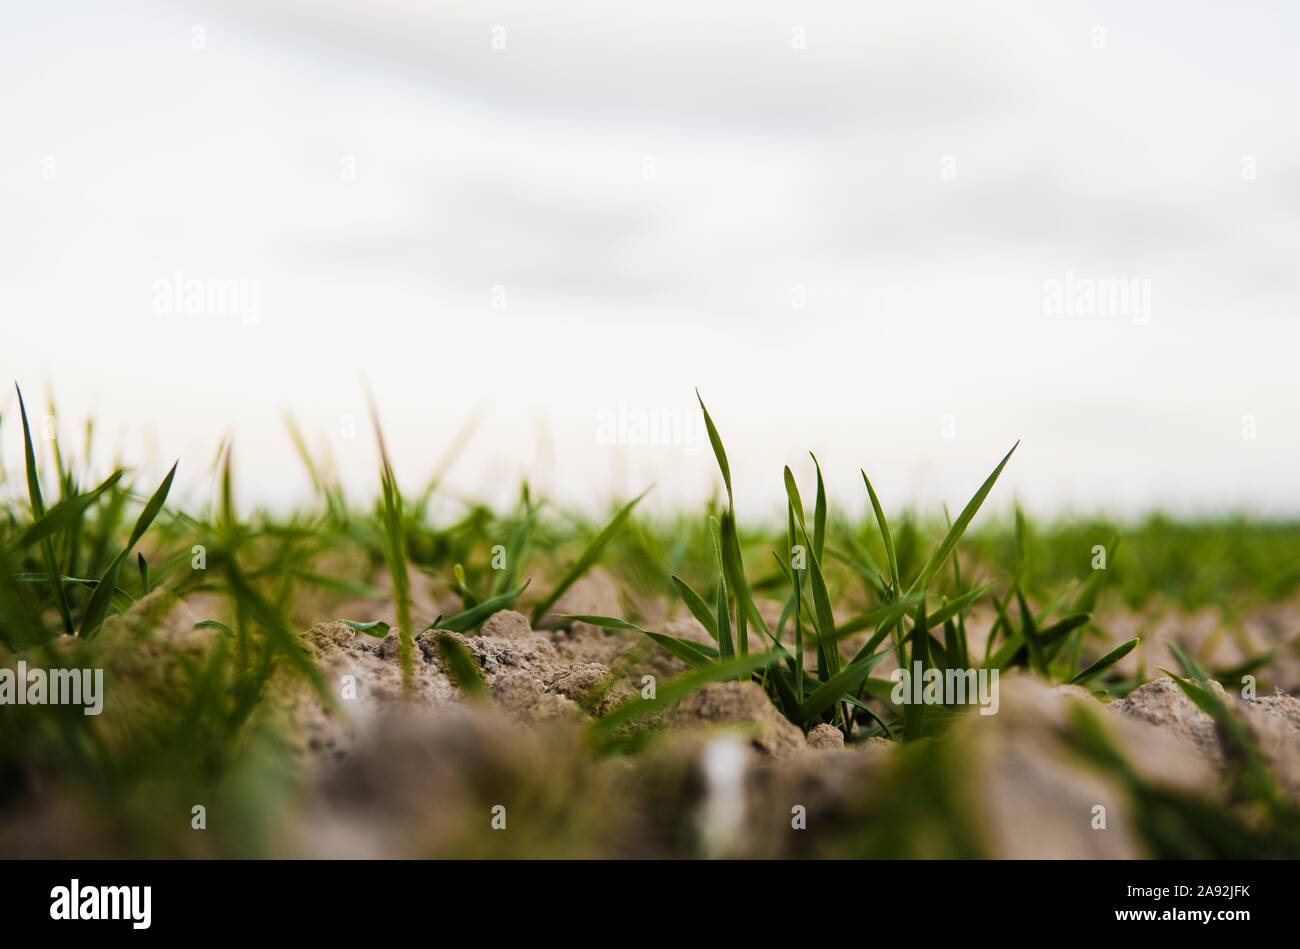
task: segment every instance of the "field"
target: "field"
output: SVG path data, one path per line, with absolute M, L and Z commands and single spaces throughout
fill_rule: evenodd
M 718 493 L 697 511 L 649 519 L 632 498 L 599 523 L 549 504 L 523 484 L 510 511 L 468 503 L 453 521 L 430 514 L 440 484 L 398 485 L 375 419 L 383 462 L 370 505 L 351 501 L 291 425 L 315 498 L 297 514 L 274 515 L 241 507 L 228 443 L 211 467 L 218 501 L 211 510 L 180 510 L 168 499 L 174 475 L 147 485 L 127 471 L 89 473 L 66 447 L 31 430 L 26 405 L 0 422 L 23 427 L 25 452 L 0 489 L 0 731 L 0 856 L 339 857 L 1300 857 L 1300 525 L 1242 518 L 1032 521 L 999 493 L 999 475 L 1016 461 L 1012 445 L 960 510 L 897 511 L 861 476 L 871 515 L 849 519 L 829 508 L 816 458 L 781 472 L 789 502 L 785 523 L 759 524 L 734 509 L 723 419 L 710 419 L 702 401 L 718 477 Z

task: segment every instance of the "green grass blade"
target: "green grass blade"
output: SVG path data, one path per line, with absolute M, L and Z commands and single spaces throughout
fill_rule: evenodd
M 16 386 L 18 397 L 24 438 L 25 464 L 29 501 L 35 518 L 41 518 L 45 513 L 45 508 L 40 487 L 37 463 L 21 389 Z
M 19 402 L 24 441 L 25 466 L 29 500 L 34 520 L 38 521 L 45 516 L 46 511 L 40 487 L 36 458 L 25 406 L 20 387 L 15 384 Z M 70 600 L 65 585 L 54 584 L 55 599 L 65 633 L 73 636 L 74 630 Z M 58 577 L 61 572 L 52 541 L 47 537 L 42 542 L 42 550 L 47 572 L 51 577 Z
M 370 412 L 377 440 L 381 466 L 380 474 L 383 499 L 383 528 L 384 552 L 392 583 L 395 612 L 398 623 L 399 643 L 399 654 L 404 690 L 408 693 L 414 688 L 414 650 L 415 636 L 412 626 L 410 584 L 403 513 L 403 500 L 386 445 L 373 397 L 368 395 Z
M 1174 641 L 1170 639 L 1165 643 L 1178 662 L 1183 671 L 1184 676 L 1201 681 L 1208 679 L 1208 672 Z
M 1071 612 L 1078 613 L 1094 613 L 1098 599 L 1121 541 L 1119 535 L 1113 535 L 1109 544 L 1105 546 L 1107 561 L 1107 569 L 1093 569 L 1071 608 Z
M 697 668 L 712 665 L 719 657 L 705 651 L 708 647 L 687 640 L 650 631 L 620 619 L 602 616 L 579 614 L 565 614 L 563 618 L 584 622 L 604 628 L 621 629 L 638 632 L 652 639 L 672 655 L 691 666 Z
M 891 578 L 896 594 L 901 592 L 901 585 L 897 557 L 891 533 L 881 504 L 864 470 L 860 470 L 865 483 L 885 548 Z
M 822 472 L 815 455 L 810 452 L 810 456 L 814 462 L 817 478 L 817 486 L 814 513 L 813 548 L 819 561 L 824 560 L 824 550 L 827 516 L 827 501 Z
M 810 583 L 813 597 L 815 624 L 820 643 L 827 675 L 833 676 L 841 672 L 841 659 L 838 648 L 833 642 L 835 626 L 830 600 L 818 557 L 813 549 L 802 513 L 802 505 L 792 473 L 787 465 L 784 472 L 788 500 L 801 529 L 805 543 L 809 546 L 808 559 Z
M 887 649 L 851 662 L 846 667 L 823 684 L 801 703 L 799 710 L 804 721 L 808 721 L 841 700 L 850 701 L 852 696 L 877 664 L 891 652 Z
M 931 665 L 929 651 L 930 636 L 924 601 L 918 607 L 911 637 L 911 651 L 906 669 L 910 677 L 915 671 L 915 663 L 920 663 L 922 676 Z M 914 701 L 923 688 L 922 683 L 914 680 L 910 684 L 913 701 L 906 703 L 903 710 L 904 728 L 904 741 L 911 743 L 924 735 L 924 721 L 926 714 L 926 706 L 924 702 Z
M 701 596 L 697 593 L 684 581 L 673 574 L 671 581 L 678 592 L 687 608 L 695 619 L 701 623 L 714 641 L 719 642 L 719 630 L 717 620 Z
M 537 604 L 530 619 L 535 628 L 565 592 L 598 561 L 605 549 L 615 538 L 622 529 L 634 508 L 650 489 L 647 489 L 619 510 L 612 520 L 590 541 L 558 584 L 545 599 Z
M 24 530 L 11 545 L 11 551 L 17 552 L 27 548 L 70 527 L 83 516 L 87 508 L 104 493 L 114 487 L 121 479 L 123 471 L 119 468 L 107 479 L 94 489 L 58 503 L 47 511 Z
M 498 611 L 512 608 L 515 601 L 527 588 L 531 581 L 527 581 L 517 588 L 487 599 L 470 608 L 443 619 L 429 629 L 439 629 L 462 633 L 474 628 Z
M 803 698 L 805 667 L 805 646 L 802 619 L 802 582 L 799 571 L 791 560 L 791 575 L 794 606 L 796 667 L 794 688 L 796 696 Z M 787 502 L 787 535 L 789 554 L 793 559 L 793 550 L 796 544 L 794 510 L 792 502 Z
M 102 576 L 99 584 L 92 593 L 82 618 L 79 635 L 88 639 L 96 634 L 105 620 L 120 570 L 127 557 L 161 510 L 169 492 L 179 463 L 173 465 L 161 484 L 148 501 L 133 527 L 127 544 L 113 560 Z
M 487 686 L 477 662 L 462 641 L 452 631 L 438 630 L 435 635 L 435 644 L 439 655 L 453 680 L 466 696 L 472 700 L 479 701 L 485 700 L 488 696 Z
M 363 623 L 343 619 L 343 623 L 353 629 L 376 638 L 382 639 L 390 632 L 391 628 L 390 624 L 381 620 Z
M 589 738 L 598 742 L 611 737 L 619 727 L 671 706 L 695 690 L 710 683 L 740 678 L 745 680 L 754 672 L 765 668 L 778 661 L 782 657 L 777 651 L 765 651 L 721 661 L 702 668 L 693 669 L 658 686 L 654 699 L 639 698 L 622 704 L 591 725 L 588 731 Z
M 729 509 L 731 509 L 733 500 L 731 473 L 725 452 L 720 437 L 708 411 L 703 402 L 698 390 L 696 389 L 697 399 L 701 407 L 709 439 L 716 459 L 724 481 L 725 488 L 727 492 Z
M 1122 659 L 1137 646 L 1140 640 L 1135 638 L 1119 646 L 1070 679 L 1068 684 L 1078 684 L 1088 681 L 1107 669 Z
M 161 511 L 171 488 L 179 462 L 176 462 L 171 468 L 158 489 L 154 492 L 136 521 L 127 544 L 128 552 L 140 540 Z
M 728 595 L 726 571 L 722 543 L 721 524 L 717 518 L 710 516 L 709 521 L 710 534 L 712 539 L 715 562 L 718 573 L 718 586 L 715 598 L 715 612 L 718 628 L 718 639 L 720 655 L 723 659 L 728 659 L 736 655 L 730 619 L 730 604 Z
M 956 546 L 961 537 L 988 495 L 1019 443 L 1018 441 L 1004 457 L 963 510 L 956 521 L 948 531 L 943 541 L 911 585 L 909 592 L 918 592 L 926 588 Z
M 1026 645 L 1031 667 L 1041 674 L 1046 675 L 1047 671 L 1043 651 L 1034 617 L 1019 586 L 1014 590 L 1021 615 L 1022 628 L 1021 632 Z

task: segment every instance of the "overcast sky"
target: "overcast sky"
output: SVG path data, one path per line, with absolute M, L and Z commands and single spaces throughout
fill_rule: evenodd
M 188 497 L 205 497 L 210 459 L 224 433 L 235 437 L 243 498 L 283 505 L 307 491 L 282 422 L 290 410 L 359 498 L 376 489 L 363 379 L 370 381 L 403 484 L 417 489 L 468 417 L 483 419 L 449 477 L 452 492 L 506 502 L 524 474 L 562 501 L 599 505 L 653 483 L 659 508 L 706 499 L 718 480 L 692 411 L 698 385 L 729 447 L 742 516 L 779 511 L 783 463 L 807 478 L 816 451 L 833 494 L 861 508 L 861 466 L 889 503 L 960 505 L 1015 440 L 1023 440 L 999 494 L 1041 510 L 1300 512 L 1300 346 L 1300 8 L 1285 3 L 757 2 L 556 3 L 243 0 L 5 4 L 0 30 L 0 381 L 18 380 L 43 417 L 47 386 L 57 397 L 56 433 L 74 444 L 86 414 L 97 418 L 103 467 L 113 452 L 156 473 L 179 456 Z M 14 474 L 22 463 L 12 399 L 1 395 L 3 463 Z M 668 445 L 632 444 L 650 416 L 685 420 Z

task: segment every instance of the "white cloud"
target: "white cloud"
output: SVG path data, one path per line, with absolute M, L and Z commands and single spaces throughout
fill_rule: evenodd
M 537 417 L 547 417 L 555 444 L 554 491 L 576 502 L 656 479 L 665 498 L 696 499 L 709 489 L 709 465 L 645 450 L 613 454 L 590 433 L 596 409 L 622 401 L 667 409 L 688 405 L 698 383 L 715 405 L 749 509 L 780 502 L 779 467 L 815 447 L 835 488 L 857 499 L 856 467 L 880 468 L 881 489 L 926 504 L 958 501 L 1013 439 L 1026 438 L 1008 481 L 1038 504 L 1296 508 L 1287 474 L 1299 459 L 1294 372 L 1300 135 L 1289 117 L 1299 81 L 1295 16 L 1284 7 L 930 2 L 892 5 L 763 3 L 618 5 L 241 0 L 214 5 L 70 5 L 77 17 L 18 7 L 3 13 L 0 191 L 7 221 L 0 233 L 0 371 L 34 389 L 47 379 L 70 414 L 94 411 L 109 431 L 152 420 L 167 454 L 184 453 L 196 472 L 224 430 L 236 428 L 252 495 L 283 499 L 301 487 L 278 417 L 287 406 L 337 449 L 354 484 L 369 484 L 370 444 L 337 441 L 338 417 L 360 411 L 360 373 L 374 381 L 400 463 L 416 482 L 474 403 L 489 402 L 488 421 L 459 468 L 467 492 L 513 478 L 536 463 Z M 153 314 L 149 287 L 178 271 L 201 278 L 258 280 L 264 313 L 257 326 Z M 1151 281 L 1152 323 L 1044 315 L 1041 287 L 1065 274 Z M 1243 445 L 1239 421 L 1257 414 L 1259 439 Z M 939 438 L 939 417 L 958 415 L 958 439 Z M 493 26 L 505 26 L 507 49 L 491 48 Z M 1243 155 L 1254 159 L 1258 177 L 1242 179 Z M 203 26 L 206 49 L 192 49 L 193 26 Z M 506 309 L 493 309 L 493 287 L 505 287 Z

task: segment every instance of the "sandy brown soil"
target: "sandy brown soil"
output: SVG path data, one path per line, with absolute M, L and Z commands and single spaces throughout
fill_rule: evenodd
M 585 722 L 642 691 L 649 675 L 660 683 L 686 667 L 636 633 L 610 632 L 582 623 L 535 630 L 523 614 L 502 610 L 462 641 L 480 664 L 493 701 L 474 704 L 455 686 L 430 640 L 417 642 L 414 689 L 403 691 L 396 631 L 378 640 L 337 621 L 312 624 L 302 638 L 338 699 L 332 708 L 297 680 L 279 680 L 272 701 L 290 737 L 297 787 L 265 843 L 269 855 L 319 857 L 551 857 L 844 856 L 884 849 L 905 856 L 1084 857 L 1132 858 L 1147 855 L 1129 794 L 1116 777 L 1079 754 L 1074 714 L 1087 708 L 1140 775 L 1154 785 L 1228 805 L 1231 744 L 1212 720 L 1163 676 L 1108 705 L 1078 687 L 1051 687 L 1028 675 L 1003 675 L 998 715 L 963 715 L 945 740 L 902 747 L 878 738 L 847 745 L 839 731 L 822 724 L 806 735 L 783 717 L 756 683 L 721 682 L 697 691 L 653 720 L 656 737 L 635 755 L 598 757 L 582 744 Z M 151 640 L 123 639 L 118 670 L 134 684 L 119 701 L 142 702 L 167 693 L 168 655 L 200 658 L 214 634 L 192 629 L 196 604 L 164 604 L 162 633 Z M 124 846 L 87 824 L 72 800 L 57 795 L 0 828 L 11 855 L 120 854 Z M 1231 690 L 1222 693 L 1253 733 L 1289 798 L 1300 805 L 1300 700 L 1280 691 L 1247 701 Z M 555 612 L 620 614 L 613 583 L 598 573 L 570 590 Z M 1212 624 L 1195 618 L 1161 627 L 1147 647 L 1147 669 L 1156 674 L 1165 635 L 1194 650 L 1218 634 Z M 1277 609 L 1252 632 L 1268 642 L 1294 639 L 1295 613 Z M 1296 657 L 1288 652 L 1258 674 L 1261 680 L 1291 681 Z M 657 628 L 706 643 L 709 637 L 695 620 L 678 618 Z M 1232 637 L 1220 636 L 1225 663 L 1234 659 Z M 1097 827 L 1097 807 L 1105 808 L 1105 829 Z
M 711 684 L 660 716 L 661 738 L 635 757 L 593 760 L 580 747 L 581 723 L 638 692 L 646 674 L 661 680 L 686 668 L 634 634 L 608 632 L 578 622 L 568 629 L 533 630 L 523 615 L 504 610 L 463 641 L 480 660 L 495 703 L 491 709 L 467 705 L 428 646 L 417 655 L 417 688 L 411 702 L 402 702 L 394 633 L 378 642 L 339 624 L 318 624 L 307 635 L 332 683 L 353 675 L 358 691 L 342 716 L 304 698 L 294 710 L 317 783 L 289 845 L 290 852 L 321 856 L 462 854 L 475 855 L 797 856 L 838 852 L 837 838 L 874 819 L 873 794 L 884 793 L 906 750 L 877 739 L 846 747 L 839 731 L 821 725 L 806 736 L 782 716 L 756 684 Z M 1074 751 L 1068 721 L 1072 705 L 1091 708 L 1140 775 L 1160 786 L 1225 801 L 1225 735 L 1165 677 L 1108 706 L 1078 687 L 1049 687 L 1030 676 L 1004 675 L 998 715 L 962 717 L 947 743 L 946 776 L 956 790 L 957 812 L 982 852 L 997 857 L 1144 856 L 1125 789 Z M 1300 700 L 1280 692 L 1250 701 L 1223 692 L 1257 738 L 1290 798 L 1300 804 Z M 581 586 L 558 611 L 591 612 L 608 608 L 608 587 Z M 554 835 L 533 824 L 546 819 L 576 823 L 562 835 L 574 852 L 557 853 Z M 1210 635 L 1194 624 L 1168 627 L 1191 649 Z M 691 619 L 673 621 L 673 634 L 706 642 L 705 630 Z M 505 834 L 490 829 L 492 804 L 504 804 L 510 817 Z M 805 808 L 806 829 L 790 827 L 795 806 Z M 1106 808 L 1106 830 L 1094 828 L 1096 806 Z

